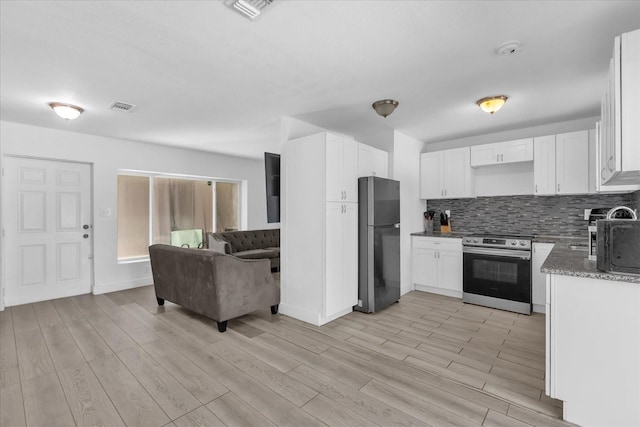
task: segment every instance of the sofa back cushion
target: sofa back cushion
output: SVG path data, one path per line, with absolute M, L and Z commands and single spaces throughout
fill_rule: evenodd
M 209 237 L 209 241 L 216 238 L 220 238 L 229 243 L 231 249 L 231 253 L 240 252 L 256 249 L 262 249 L 267 248 L 280 247 L 280 229 L 266 229 L 262 230 L 254 230 L 212 233 Z

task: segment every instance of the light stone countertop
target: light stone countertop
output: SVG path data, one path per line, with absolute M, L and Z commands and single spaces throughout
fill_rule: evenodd
M 433 231 L 435 232 L 419 232 L 411 233 L 411 236 L 426 237 L 450 238 L 455 238 L 462 239 L 465 235 L 469 235 L 470 233 L 451 232 L 449 233 L 442 233 L 438 231 Z
M 586 239 L 559 239 L 555 242 L 544 242 L 549 243 L 555 243 L 554 247 L 540 269 L 542 273 L 598 279 L 634 283 L 640 283 L 640 275 L 632 275 L 626 274 L 605 272 L 597 269 L 597 262 L 593 260 L 588 260 L 588 252 L 584 250 L 572 250 L 568 248 L 569 244 L 575 242 L 585 243 Z M 534 242 L 538 242 L 537 238 Z

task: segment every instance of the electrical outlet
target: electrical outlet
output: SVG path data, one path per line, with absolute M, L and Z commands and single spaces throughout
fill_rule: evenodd
M 589 219 L 592 209 L 584 209 L 584 220 L 589 220 Z
M 451 218 L 451 211 L 449 210 L 445 210 L 445 215 L 449 218 Z

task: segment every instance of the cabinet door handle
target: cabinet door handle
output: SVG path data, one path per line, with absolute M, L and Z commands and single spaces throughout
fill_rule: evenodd
M 504 160 L 503 159 L 503 154 L 500 155 L 500 159 L 503 163 Z
M 560 184 L 557 184 L 557 191 L 560 192 Z
M 535 191 L 537 194 L 538 190 L 538 186 L 536 183 L 535 187 Z
M 499 154 L 497 154 L 496 157 L 496 162 L 499 162 Z

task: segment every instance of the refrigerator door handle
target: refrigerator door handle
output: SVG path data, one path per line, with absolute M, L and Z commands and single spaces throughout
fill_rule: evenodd
M 395 229 L 396 228 L 400 228 L 400 223 L 397 223 L 393 225 Z

